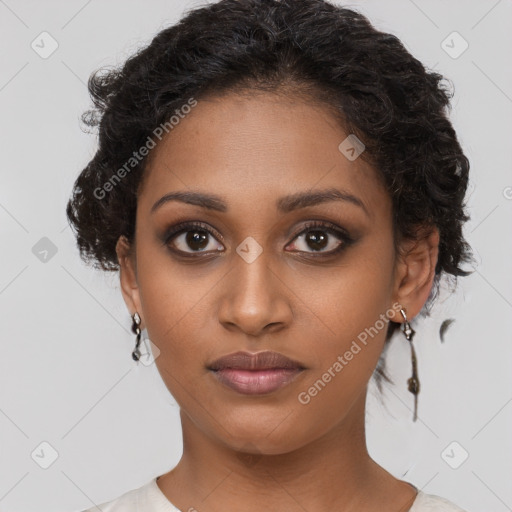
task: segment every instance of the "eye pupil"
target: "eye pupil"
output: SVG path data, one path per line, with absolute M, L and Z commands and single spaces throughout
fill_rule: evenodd
M 309 231 L 306 236 L 306 241 L 312 248 L 316 250 L 320 250 L 324 248 L 327 244 L 327 238 L 323 231 L 315 230 L 317 231 Z
M 186 237 L 186 241 L 189 246 L 193 249 L 204 249 L 208 244 L 208 233 L 201 231 L 196 230 L 187 232 Z

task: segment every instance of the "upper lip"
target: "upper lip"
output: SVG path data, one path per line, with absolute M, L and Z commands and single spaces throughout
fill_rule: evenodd
M 240 351 L 223 356 L 211 363 L 208 368 L 215 371 L 228 368 L 236 369 L 253 370 L 278 369 L 305 369 L 300 363 L 289 358 L 277 352 L 271 351 L 266 351 L 254 353 Z

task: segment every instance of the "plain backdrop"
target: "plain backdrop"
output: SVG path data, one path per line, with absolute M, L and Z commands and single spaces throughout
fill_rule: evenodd
M 154 366 L 136 365 L 131 358 L 134 342 L 129 314 L 122 299 L 116 274 L 106 275 L 85 266 L 79 258 L 72 232 L 65 219 L 65 207 L 75 178 L 95 152 L 96 135 L 82 132 L 78 118 L 90 105 L 86 84 L 89 74 L 101 66 L 118 64 L 200 2 L 181 0 L 73 0 L 69 1 L 0 0 L 0 176 L 0 337 L 0 511 L 78 511 L 112 499 L 170 470 L 180 460 L 182 439 L 177 406 Z M 456 90 L 451 117 L 472 167 L 467 202 L 471 218 L 464 230 L 479 262 L 472 276 L 460 279 L 457 293 L 441 297 L 429 318 L 418 319 L 415 338 L 422 382 L 417 423 L 412 422 L 413 397 L 405 388 L 410 372 L 410 347 L 399 332 L 388 351 L 389 372 L 396 384 L 385 386 L 383 406 L 372 382 L 368 401 L 367 432 L 369 451 L 376 461 L 397 477 L 408 480 L 426 492 L 444 496 L 471 512 L 512 511 L 511 364 L 512 303 L 511 240 L 512 186 L 510 141 L 512 101 L 512 75 L 510 64 L 512 3 L 505 0 L 391 0 L 367 0 L 342 4 L 365 13 L 377 28 L 396 34 L 416 57 L 451 80 Z M 438 330 L 446 318 L 454 318 L 441 343 Z

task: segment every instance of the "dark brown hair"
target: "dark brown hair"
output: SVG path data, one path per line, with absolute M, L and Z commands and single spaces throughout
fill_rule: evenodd
M 323 0 L 223 0 L 190 11 L 176 24 L 159 32 L 147 47 L 140 50 L 117 69 L 98 70 L 89 80 L 89 89 L 95 107 L 83 115 L 85 124 L 99 127 L 99 148 L 77 179 L 66 212 L 74 231 L 82 259 L 105 271 L 118 270 L 116 243 L 121 234 L 133 243 L 137 195 L 147 159 L 142 159 L 100 199 L 98 192 L 147 140 L 156 127 L 164 123 L 192 97 L 198 100 L 206 95 L 252 90 L 273 92 L 292 91 L 329 107 L 344 128 L 364 142 L 367 150 L 360 156 L 371 162 L 392 197 L 395 244 L 402 238 L 418 238 L 421 226 L 436 226 L 441 234 L 434 284 L 425 311 L 437 295 L 441 275 L 456 278 L 470 273 L 461 269 L 461 264 L 471 260 L 471 251 L 462 234 L 463 223 L 469 219 L 465 212 L 464 199 L 468 182 L 469 164 L 447 115 L 452 94 L 443 76 L 427 69 L 407 51 L 396 36 L 376 30 L 364 16 L 353 10 L 333 5 Z M 382 356 L 375 373 L 379 387 L 381 378 L 391 381 L 385 374 Z M 389 321 L 386 342 L 400 324 Z

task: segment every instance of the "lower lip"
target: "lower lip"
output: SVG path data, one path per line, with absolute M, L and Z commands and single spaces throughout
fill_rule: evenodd
M 279 389 L 291 382 L 302 370 L 301 368 L 286 369 L 250 370 L 234 369 L 227 368 L 213 372 L 214 376 L 222 383 L 234 390 L 243 394 L 253 395 L 270 393 Z

